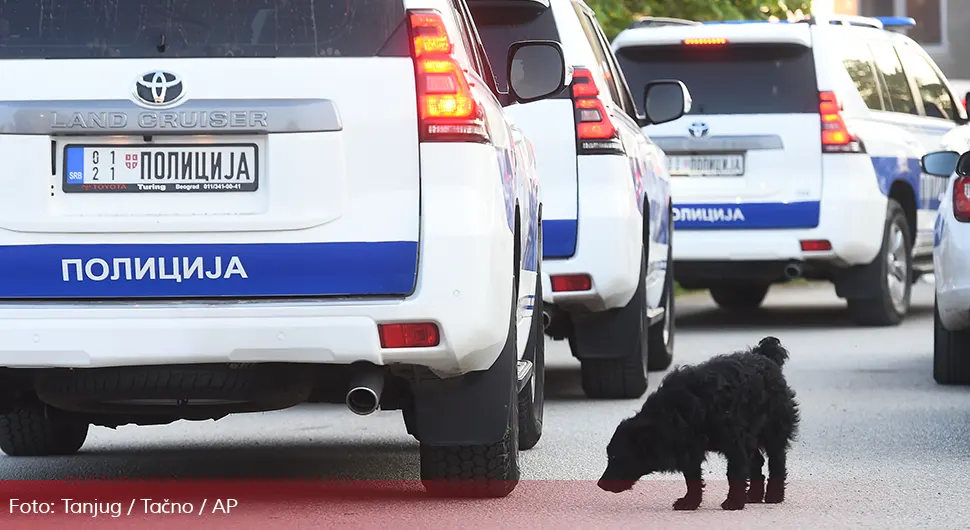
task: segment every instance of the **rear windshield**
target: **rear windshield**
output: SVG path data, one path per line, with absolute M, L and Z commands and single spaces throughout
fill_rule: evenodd
M 510 2 L 506 3 L 490 1 L 486 4 L 478 4 L 473 0 L 468 3 L 499 88 L 504 93 L 507 89 L 507 61 L 509 48 L 514 42 L 532 40 L 547 40 L 559 42 L 559 36 L 552 10 L 548 8 L 516 5 L 521 2 Z
M 645 85 L 651 81 L 665 79 L 678 79 L 686 84 L 693 100 L 691 114 L 818 113 L 818 94 L 813 57 L 810 48 L 794 45 L 772 44 L 754 46 L 738 45 L 719 47 L 659 46 L 621 48 L 616 55 L 641 112 Z
M 389 54 L 381 50 L 405 19 L 403 0 L 25 0 L 0 0 L 0 59 L 134 58 L 205 57 L 314 57 L 321 56 L 366 57 Z M 402 34 L 404 46 L 393 53 L 407 55 L 406 34 Z

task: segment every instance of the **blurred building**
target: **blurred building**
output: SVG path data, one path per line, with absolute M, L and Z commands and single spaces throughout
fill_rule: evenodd
M 917 23 L 916 27 L 907 31 L 907 35 L 920 43 L 938 64 L 948 78 L 961 79 L 970 79 L 970 15 L 970 0 L 814 0 L 813 11 L 820 13 L 831 13 L 868 16 L 906 16 L 914 18 Z

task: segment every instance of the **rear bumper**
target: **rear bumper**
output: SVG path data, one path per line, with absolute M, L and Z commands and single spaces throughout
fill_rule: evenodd
M 47 302 L 0 304 L 0 366 L 16 368 L 69 367 L 73 368 L 204 363 L 282 362 L 347 364 L 364 360 L 378 365 L 403 364 L 426 366 L 442 377 L 490 368 L 501 351 L 508 336 L 511 301 L 513 239 L 494 149 L 471 145 L 467 152 L 433 146 L 456 159 L 423 165 L 420 258 L 413 294 L 399 297 L 263 301 L 248 300 L 123 302 L 101 301 L 71 303 Z M 430 348 L 382 349 L 379 341 L 378 323 L 433 322 L 440 328 L 440 345 Z M 483 173 L 456 179 L 452 170 L 460 161 L 472 171 Z M 278 274 L 287 274 L 282 265 Z M 444 153 L 429 153 L 444 158 Z
M 729 223 L 718 223 L 716 228 L 696 228 L 696 222 L 686 226 L 675 221 L 676 244 L 673 251 L 674 261 L 685 264 L 674 269 L 680 278 L 692 269 L 698 270 L 697 274 L 708 274 L 702 270 L 711 269 L 712 278 L 718 277 L 714 267 L 692 267 L 690 262 L 722 263 L 727 262 L 763 262 L 781 270 L 788 261 L 809 261 L 828 262 L 837 267 L 867 264 L 873 260 L 881 247 L 888 200 L 880 191 L 871 164 L 866 157 L 858 157 L 834 175 L 826 165 L 826 175 L 820 200 L 794 203 L 766 203 L 758 213 L 758 219 L 777 219 L 775 226 L 799 226 L 790 228 L 753 228 L 731 229 Z M 803 251 L 800 242 L 805 240 L 828 240 L 832 248 L 828 251 Z M 817 222 L 794 223 L 792 219 L 800 216 L 812 221 L 814 208 L 818 210 Z M 760 268 L 754 267 L 751 274 L 762 274 Z M 742 203 L 737 205 L 743 214 L 746 206 Z
M 548 248 L 545 229 L 546 223 L 558 230 L 571 225 L 576 227 L 576 252 L 569 258 L 546 257 L 543 262 L 543 296 L 546 303 L 561 306 L 579 306 L 591 311 L 601 311 L 625 306 L 634 294 L 639 281 L 643 219 L 638 209 L 628 162 L 624 157 L 598 155 L 579 157 L 579 221 L 544 220 L 544 245 Z M 552 290 L 551 275 L 589 274 L 592 288 L 586 291 L 556 292 Z

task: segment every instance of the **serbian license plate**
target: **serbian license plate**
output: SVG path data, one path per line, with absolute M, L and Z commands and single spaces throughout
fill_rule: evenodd
M 738 154 L 730 155 L 668 155 L 668 171 L 671 176 L 744 176 L 744 155 Z
M 131 192 L 142 193 L 187 192 L 250 192 L 258 190 L 259 176 L 258 146 L 251 144 L 181 145 L 167 144 L 160 145 L 67 145 L 64 150 L 64 166 L 63 191 L 67 193 Z

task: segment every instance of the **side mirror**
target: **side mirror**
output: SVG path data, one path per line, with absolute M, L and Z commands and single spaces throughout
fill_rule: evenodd
M 546 98 L 562 91 L 565 85 L 565 64 L 563 52 L 559 43 L 552 41 L 522 41 L 513 43 L 509 48 L 508 67 L 509 92 L 516 102 L 525 103 Z
M 653 124 L 661 124 L 675 120 L 690 112 L 692 101 L 689 91 L 683 82 L 676 80 L 659 80 L 647 83 L 644 96 L 644 116 L 641 120 L 641 127 Z
M 921 168 L 925 174 L 941 177 L 948 178 L 957 170 L 959 162 L 964 158 L 958 153 L 954 151 L 938 151 L 924 155 L 921 159 Z

